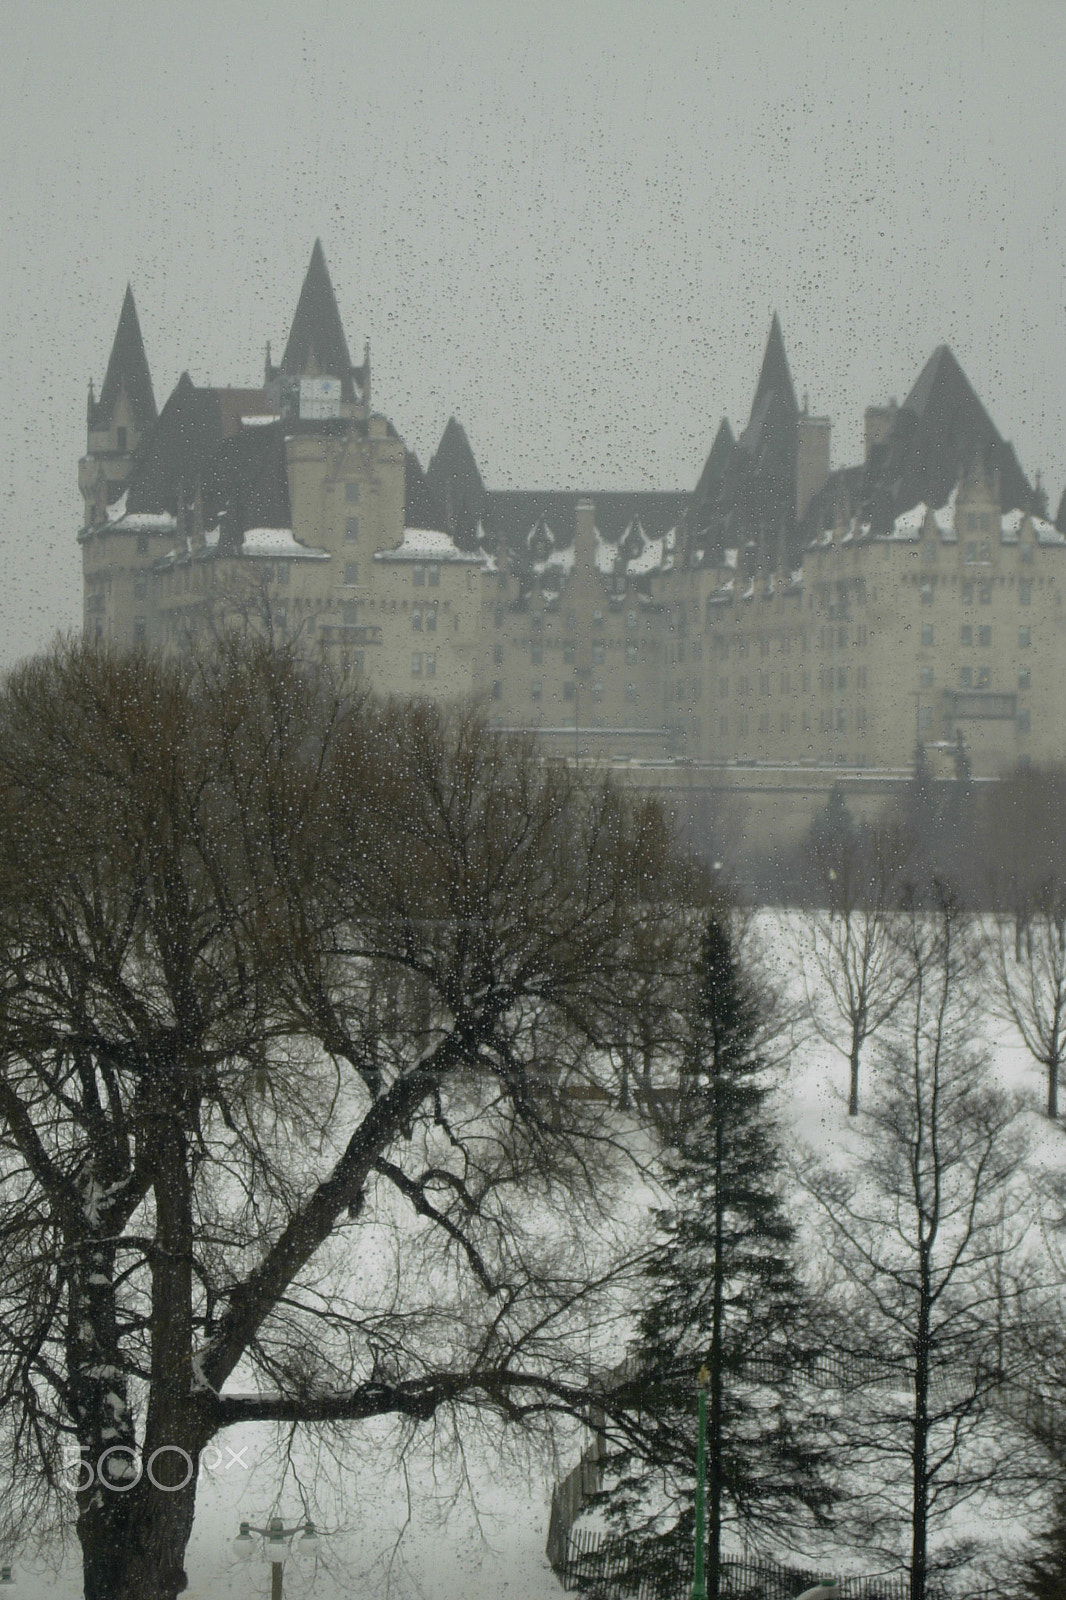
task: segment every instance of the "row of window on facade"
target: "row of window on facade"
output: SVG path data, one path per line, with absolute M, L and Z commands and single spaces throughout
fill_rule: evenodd
M 1032 582 L 1020 582 L 1017 589 L 1018 601 L 1020 605 L 1030 605 L 1032 598 Z M 933 604 L 935 590 L 931 580 L 924 580 L 921 585 L 920 596 L 922 604 Z M 987 584 L 976 586 L 977 603 L 982 604 L 992 604 L 992 586 Z M 960 597 L 963 604 L 973 604 L 975 596 L 975 585 L 971 583 L 963 583 L 960 587 Z

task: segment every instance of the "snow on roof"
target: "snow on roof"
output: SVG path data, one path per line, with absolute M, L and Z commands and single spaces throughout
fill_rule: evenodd
M 626 568 L 627 573 L 634 576 L 639 576 L 660 569 L 663 563 L 663 550 L 664 540 L 660 538 L 646 541 L 640 554 L 629 561 Z
M 753 577 L 741 595 L 741 599 L 746 601 L 753 599 L 755 590 L 755 582 Z
M 952 490 L 944 506 L 934 511 L 934 518 L 942 538 L 954 542 L 957 536 L 956 527 L 956 510 L 958 491 L 958 484 Z
M 551 554 L 542 561 L 533 563 L 533 572 L 539 576 L 549 569 L 554 568 L 568 574 L 573 568 L 575 557 L 574 545 L 561 550 L 553 549 Z
M 895 520 L 887 536 L 891 539 L 912 540 L 920 536 L 925 524 L 926 517 L 929 509 L 925 502 L 920 502 L 917 506 L 899 515 Z
M 594 531 L 595 550 L 594 559 L 596 570 L 602 574 L 608 575 L 613 573 L 617 558 L 618 548 L 617 544 L 612 544 L 603 539 L 598 526 Z
M 109 521 L 116 521 L 120 519 L 125 515 L 128 495 L 128 490 L 127 488 L 118 499 L 107 507 L 107 517 Z
M 375 552 L 375 561 L 396 561 L 465 563 L 483 566 L 486 558 L 481 552 L 463 552 L 458 549 L 449 534 L 434 530 L 405 528 L 402 542 L 393 549 Z
M 727 568 L 736 570 L 739 556 L 739 550 L 735 548 L 731 549 L 726 549 L 723 554 L 723 564 Z
M 262 557 L 325 560 L 331 559 L 326 550 L 306 546 L 295 539 L 290 528 L 258 528 L 244 531 L 242 545 L 242 554 L 247 557 L 258 558 Z
M 216 525 L 213 529 L 205 530 L 204 535 L 205 546 L 210 549 L 214 549 L 218 546 L 220 535 L 220 525 Z
M 280 414 L 257 414 L 253 415 L 241 415 L 240 422 L 243 427 L 262 426 L 271 425 L 281 420 Z

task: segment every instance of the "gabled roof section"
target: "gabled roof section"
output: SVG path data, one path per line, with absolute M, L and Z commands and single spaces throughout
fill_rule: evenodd
M 283 435 L 277 425 L 242 428 L 241 417 L 263 414 L 262 391 L 196 387 L 186 371 L 182 375 L 152 430 L 139 444 L 129 480 L 127 508 L 130 513 L 168 512 L 176 516 L 181 498 L 189 506 L 199 486 L 205 495 L 205 516 L 216 516 L 222 504 L 218 491 L 210 508 L 207 503 L 210 485 L 218 481 L 213 462 L 225 442 L 241 440 L 225 458 L 246 462 L 245 479 L 262 451 L 264 460 L 276 451 Z M 280 515 L 277 487 L 265 491 L 271 518 Z M 245 482 L 245 499 L 254 494 Z M 264 518 L 269 512 L 265 504 L 260 511 Z
M 1037 511 L 1034 490 L 1023 474 L 1009 443 L 1002 439 L 950 348 L 941 344 L 926 363 L 882 444 L 872 452 L 867 465 L 867 494 L 877 491 L 894 517 L 923 501 L 934 508 L 943 504 L 963 474 L 979 463 L 987 473 L 998 476 L 1001 510 Z
M 487 524 L 487 509 L 488 497 L 468 437 L 454 416 L 449 419 L 436 451 L 430 461 L 426 476 L 428 488 L 443 518 L 443 525 L 461 549 L 472 549 L 476 546 L 478 523 Z
M 427 530 L 444 530 L 444 518 L 416 455 L 412 452 L 405 450 L 405 504 L 404 513 L 405 527 Z
M 727 418 L 723 417 L 720 423 L 694 492 L 693 498 L 695 506 L 700 507 L 711 499 L 715 489 L 723 477 L 736 442 Z
M 353 369 L 340 316 L 320 239 L 316 238 L 279 370 L 288 377 L 333 377 L 341 380 L 342 398 L 349 403 L 354 401 Z
M 760 406 L 770 394 L 775 394 L 793 414 L 799 415 L 779 319 L 775 310 L 773 317 L 753 402 L 749 427 Z
M 157 419 L 156 405 L 131 285 L 127 285 L 119 321 L 99 399 L 91 408 L 89 426 L 93 429 L 104 429 L 110 425 L 119 394 L 125 391 L 137 428 L 143 435 Z

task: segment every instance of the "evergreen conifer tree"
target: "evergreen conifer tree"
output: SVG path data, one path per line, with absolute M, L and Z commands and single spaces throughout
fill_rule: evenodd
M 724 921 L 712 918 L 705 932 L 687 1023 L 688 1046 L 675 1136 L 664 1161 L 673 1203 L 658 1214 L 659 1239 L 646 1273 L 647 1300 L 639 1322 L 636 1374 L 626 1388 L 633 1421 L 625 1448 L 606 1462 L 613 1483 L 600 1498 L 616 1538 L 608 1547 L 614 1572 L 622 1552 L 626 1584 L 676 1599 L 691 1565 L 694 1540 L 697 1371 L 707 1366 L 706 1577 L 710 1598 L 721 1592 L 723 1536 L 732 1530 L 774 1536 L 808 1516 L 824 1521 L 830 1504 L 820 1449 L 797 1416 L 795 1374 L 807 1318 L 803 1291 L 792 1262 L 793 1230 L 784 1213 L 780 1190 L 780 1162 L 768 1106 L 767 1065 L 758 1045 L 764 1029 L 758 993 L 740 968 L 732 931 Z

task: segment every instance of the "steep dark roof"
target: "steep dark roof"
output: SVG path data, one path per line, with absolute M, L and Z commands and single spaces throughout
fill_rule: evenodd
M 712 500 L 732 455 L 736 442 L 728 420 L 723 416 L 693 494 L 693 504 L 697 509 L 705 506 Z
M 772 321 L 752 407 L 752 417 L 766 396 L 772 393 L 777 395 L 794 413 L 798 412 L 779 319 L 775 310 Z
M 207 465 L 202 486 L 203 515 L 206 526 L 221 522 L 224 544 L 229 548 L 237 548 L 245 531 L 251 528 L 291 528 L 291 516 L 284 434 L 280 423 L 247 428 L 221 441 Z
M 454 416 L 449 419 L 436 451 L 430 461 L 426 476 L 429 489 L 444 518 L 444 526 L 461 549 L 472 550 L 476 544 L 478 523 L 486 524 L 487 495 L 475 458 L 465 431 Z
M 940 508 L 963 475 L 977 467 L 998 483 L 1001 510 L 1039 511 L 1039 499 L 1018 464 L 1013 448 L 999 434 L 949 347 L 941 344 L 928 359 L 884 439 L 873 449 L 863 467 L 833 475 L 810 507 L 804 522 L 805 532 L 813 536 L 847 500 L 850 511 L 878 532 L 884 532 L 895 518 L 922 502 Z
M 89 426 L 94 429 L 104 429 L 110 425 L 120 392 L 125 391 L 139 432 L 143 434 L 156 421 L 157 413 L 150 375 L 131 287 L 127 285 L 119 321 L 99 399 L 91 408 Z
M 131 513 L 178 512 L 180 498 L 189 507 L 199 487 L 203 495 L 205 520 L 214 520 L 229 506 L 236 524 L 248 515 L 242 526 L 288 526 L 288 496 L 282 431 L 276 424 L 242 429 L 239 417 L 263 412 L 262 391 L 198 388 L 184 372 L 153 428 L 137 449 L 128 486 L 127 511 Z
M 320 239 L 316 239 L 295 312 L 280 369 L 288 377 L 332 376 L 341 380 L 343 400 L 354 401 L 353 369 L 339 312 Z
M 575 491 L 487 491 L 487 528 L 514 554 L 526 547 L 530 532 L 543 524 L 552 532 L 555 550 L 561 551 L 573 545 L 577 502 L 586 495 Z M 589 495 L 594 501 L 596 526 L 605 542 L 616 544 L 633 522 L 639 522 L 649 540 L 656 539 L 678 526 L 689 503 L 689 494 L 682 492 L 613 491 L 607 492 L 594 491 Z
M 405 450 L 405 506 L 404 513 L 405 527 L 430 530 L 446 531 L 445 520 L 416 455 L 412 452 Z
M 794 544 L 798 412 L 778 317 L 774 314 L 747 425 L 732 447 L 719 429 L 722 446 L 713 472 L 709 458 L 693 501 L 689 522 L 689 548 L 717 561 L 725 549 L 754 542 L 776 559 L 783 538 L 791 548 Z

